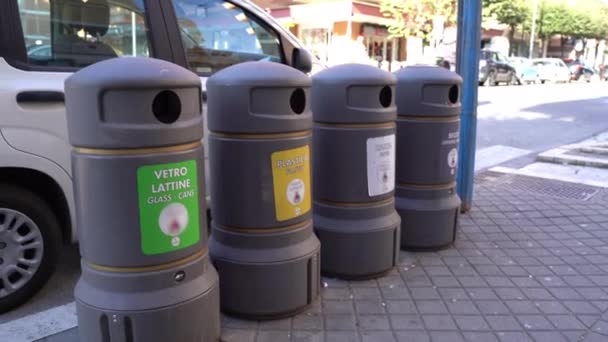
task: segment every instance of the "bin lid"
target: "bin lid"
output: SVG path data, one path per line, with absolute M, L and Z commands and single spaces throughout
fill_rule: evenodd
M 395 95 L 396 79 L 394 75 L 373 66 L 361 64 L 346 64 L 333 67 L 320 72 L 313 77 L 312 104 L 313 117 L 315 122 L 336 123 L 374 123 L 395 121 L 396 117 Z
M 219 71 L 209 78 L 206 85 L 207 89 L 208 121 L 209 129 L 215 132 L 232 133 L 263 134 L 302 131 L 310 129 L 312 125 L 312 116 L 309 105 L 311 80 L 309 76 L 294 68 L 274 62 L 261 61 L 240 63 Z
M 75 73 L 65 80 L 66 106 L 69 140 L 72 145 L 80 147 L 116 149 L 117 148 L 140 148 L 164 146 L 187 143 L 202 139 L 203 133 L 201 81 L 197 75 L 182 67 L 162 60 L 150 58 L 123 57 L 103 61 L 87 67 Z
M 396 97 L 397 111 L 399 116 L 425 116 L 432 117 L 455 116 L 460 114 L 460 98 L 462 83 L 462 78 L 457 74 L 444 68 L 435 66 L 410 66 L 395 72 L 397 79 L 397 92 Z

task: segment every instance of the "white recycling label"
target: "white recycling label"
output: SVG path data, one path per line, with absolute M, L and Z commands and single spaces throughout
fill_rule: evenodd
M 367 167 L 368 193 L 370 197 L 376 196 L 388 193 L 394 190 L 395 184 L 395 149 L 396 145 L 395 134 L 385 136 L 367 139 Z

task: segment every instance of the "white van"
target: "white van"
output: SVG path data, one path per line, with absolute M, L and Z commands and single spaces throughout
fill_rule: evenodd
M 95 62 L 114 57 L 147 56 L 166 60 L 188 68 L 201 76 L 203 84 L 207 76 L 228 66 L 245 61 L 266 60 L 287 64 L 305 72 L 311 71 L 311 58 L 292 34 L 275 21 L 266 12 L 245 0 L 0 0 L 0 314 L 26 301 L 43 286 L 53 272 L 63 244 L 76 242 L 77 228 L 75 222 L 69 147 L 67 134 L 63 88 L 65 79 L 72 73 Z

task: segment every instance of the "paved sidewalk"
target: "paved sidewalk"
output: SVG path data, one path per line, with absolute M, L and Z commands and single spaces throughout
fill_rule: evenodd
M 223 319 L 223 342 L 319 342 L 390 342 L 529 341 L 608 341 L 608 191 L 602 190 L 587 201 L 568 199 L 563 196 L 548 196 L 516 187 L 509 182 L 485 181 L 477 185 L 474 210 L 461 218 L 460 231 L 454 247 L 437 252 L 418 253 L 400 252 L 400 266 L 384 278 L 361 282 L 353 282 L 325 279 L 321 298 L 306 312 L 290 319 L 260 323 L 227 318 Z M 61 342 L 77 341 L 76 332 L 72 330 L 40 341 Z

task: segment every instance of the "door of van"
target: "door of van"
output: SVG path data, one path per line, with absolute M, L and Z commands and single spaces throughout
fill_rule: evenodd
M 173 59 L 159 0 L 47 0 L 43 1 L 3 0 L 0 6 L 0 22 L 13 28 L 0 44 L 4 48 L 0 60 L 0 132 L 4 138 L 14 149 L 50 160 L 70 175 L 70 147 L 68 142 L 64 100 L 64 80 L 74 72 L 90 64 L 113 57 L 148 56 L 168 60 Z

